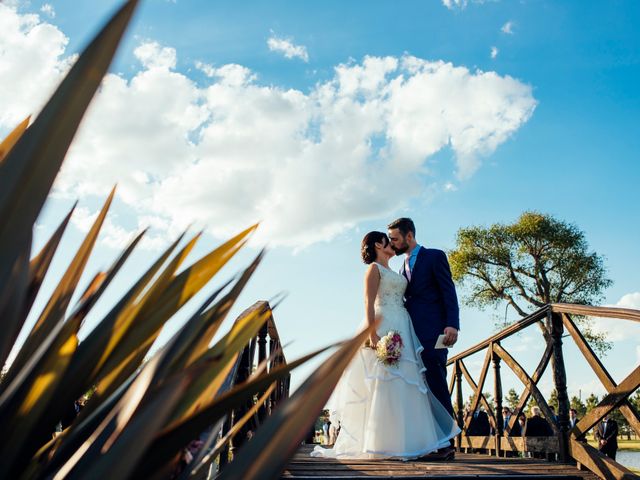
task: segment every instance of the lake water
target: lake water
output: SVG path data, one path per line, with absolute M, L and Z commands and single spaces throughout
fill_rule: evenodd
M 634 451 L 622 451 L 618 450 L 616 457 L 616 461 L 621 464 L 627 467 L 635 468 L 636 469 L 640 469 L 640 452 Z

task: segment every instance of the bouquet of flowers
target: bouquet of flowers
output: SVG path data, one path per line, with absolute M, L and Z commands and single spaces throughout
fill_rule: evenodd
M 385 365 L 390 366 L 397 367 L 403 347 L 403 341 L 401 336 L 397 331 L 391 330 L 377 342 L 376 355 L 379 362 Z

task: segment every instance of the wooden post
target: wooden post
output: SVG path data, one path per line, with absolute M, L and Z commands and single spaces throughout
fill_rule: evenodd
M 219 464 L 218 471 L 221 471 L 224 466 L 228 464 L 229 455 L 234 453 L 233 450 L 232 443 L 233 439 L 227 443 L 220 453 Z M 228 414 L 221 431 L 221 436 L 226 435 L 230 430 L 232 426 L 233 422 L 232 417 L 232 413 Z
M 462 429 L 464 429 L 464 410 L 462 388 L 462 370 L 458 362 L 456 362 L 454 374 L 456 379 L 456 394 L 457 416 L 457 420 L 458 426 Z M 458 447 L 460 452 L 462 452 L 462 432 L 458 436 Z
M 556 389 L 558 398 L 558 407 L 557 418 L 559 429 L 559 450 L 558 454 L 560 462 L 568 462 L 570 458 L 569 453 L 568 437 L 569 433 L 569 401 L 567 389 L 566 372 L 563 355 L 562 343 L 563 325 L 561 314 L 549 312 L 547 324 L 550 328 L 550 331 L 553 343 L 553 352 L 551 360 L 554 385 Z
M 258 333 L 258 364 L 260 364 L 267 359 L 267 349 L 266 347 L 267 343 L 268 327 L 266 321 Z M 265 402 L 258 410 L 258 420 L 262 423 L 268 414 L 268 410 Z
M 503 427 L 504 421 L 502 413 L 503 401 L 502 396 L 503 398 L 500 369 L 500 356 L 493 352 L 492 356 L 494 371 L 494 395 L 496 411 L 495 417 L 496 417 L 495 441 L 496 445 L 496 457 L 500 456 L 501 441 L 503 433 Z

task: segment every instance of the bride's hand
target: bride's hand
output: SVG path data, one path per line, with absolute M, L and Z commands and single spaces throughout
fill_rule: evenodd
M 380 340 L 379 334 L 378 336 L 376 332 L 374 332 L 370 335 L 369 339 L 369 343 L 370 347 L 375 349 L 377 345 L 377 344 Z

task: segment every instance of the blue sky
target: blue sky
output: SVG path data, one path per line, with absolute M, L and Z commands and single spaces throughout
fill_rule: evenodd
M 268 257 L 240 302 L 241 308 L 285 290 L 290 294 L 275 315 L 290 358 L 351 335 L 362 318 L 362 266 L 359 257 L 359 240 L 368 230 L 381 229 L 398 215 L 413 217 L 421 244 L 447 250 L 454 247 L 456 231 L 462 227 L 514 221 L 523 210 L 538 210 L 578 224 L 594 250 L 604 255 L 614 285 L 607 290 L 605 303 L 640 308 L 638 184 L 640 177 L 640 39 L 637 31 L 640 9 L 638 2 L 455 1 L 448 7 L 441 1 L 210 2 L 202 0 L 144 1 L 112 68 L 113 73 L 92 110 L 36 232 L 36 245 L 43 240 L 76 197 L 83 209 L 65 241 L 76 246 L 82 229 L 116 179 L 120 187 L 107 241 L 100 244 L 88 270 L 106 266 L 119 250 L 112 248 L 146 222 L 156 226 L 152 238 L 98 308 L 103 311 L 138 270 L 153 260 L 159 247 L 192 220 L 208 229 L 197 254 L 251 222 L 265 219 L 264 232 L 255 243 L 271 245 Z M 2 20 L 37 14 L 13 36 L 0 34 L 0 40 L 24 50 L 19 59 L 0 55 L 7 68 L 0 79 L 9 88 L 0 103 L 10 106 L 0 118 L 0 133 L 6 133 L 15 120 L 36 110 L 66 65 L 120 2 L 103 0 L 91 2 L 51 1 L 14 1 L 0 10 Z M 605 362 L 619 381 L 630 371 L 629 358 L 640 359 L 640 325 L 607 324 L 617 342 Z M 492 312 L 463 307 L 458 352 L 493 332 Z M 602 390 L 570 346 L 567 350 L 570 394 Z M 532 365 L 541 339 L 533 330 L 512 341 L 526 365 Z M 221 274 L 220 280 L 248 261 L 257 251 L 251 247 Z M 45 26 L 40 47 L 25 39 L 32 26 Z M 269 38 L 295 49 L 292 58 L 269 48 Z M 294 386 L 310 371 L 310 365 L 294 375 Z M 56 271 L 69 259 L 67 251 L 56 259 Z M 345 101 L 355 108 L 353 116 L 345 115 Z M 393 79 L 400 77 L 407 81 L 397 91 Z M 448 126 L 438 137 L 440 118 Z M 415 136 L 403 137 L 406 124 Z M 49 52 L 43 44 L 61 47 Z M 478 371 L 481 357 L 470 367 Z M 163 338 L 181 321 L 177 318 Z M 483 135 L 466 135 L 477 128 Z M 431 81 L 439 73 L 445 81 Z

